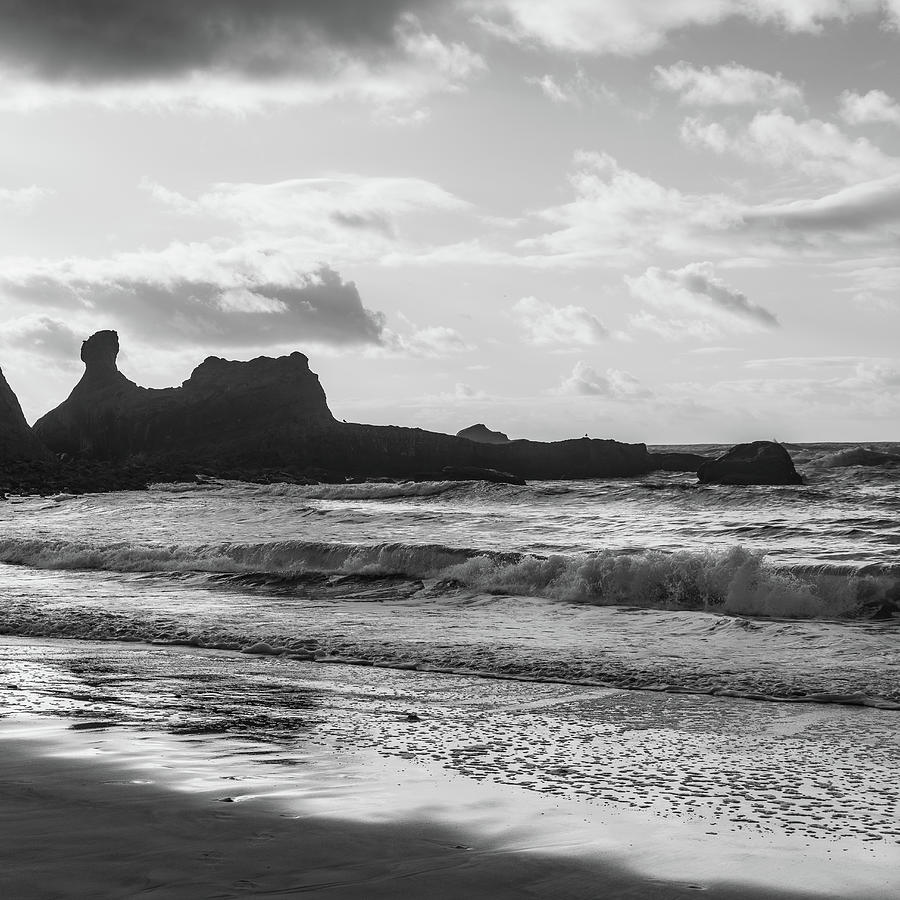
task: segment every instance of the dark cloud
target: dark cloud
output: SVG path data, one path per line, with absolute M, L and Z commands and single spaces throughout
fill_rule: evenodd
M 64 322 L 45 316 L 37 316 L 24 318 L 5 325 L 0 340 L 9 347 L 32 352 L 49 359 L 65 363 L 77 359 L 82 339 Z
M 765 308 L 749 300 L 745 294 L 738 290 L 731 288 L 711 274 L 711 267 L 696 264 L 687 266 L 676 273 L 667 273 L 667 277 L 679 284 L 696 296 L 706 299 L 721 311 L 736 317 L 754 320 L 762 325 L 771 327 L 779 325 L 775 315 Z
M 900 227 L 900 175 L 893 175 L 886 178 L 857 184 L 832 194 L 812 200 L 803 200 L 770 207 L 760 207 L 745 214 L 745 219 L 751 226 L 802 231 L 811 231 L 843 233 L 866 232 L 885 226 Z
M 396 26 L 404 14 L 441 6 L 437 0 L 0 0 L 0 64 L 10 64 L 45 80 L 74 80 L 86 82 L 173 76 L 201 70 L 230 71 L 261 78 L 308 70 L 319 63 L 310 52 L 326 46 L 365 52 L 390 51 L 396 40 Z
M 157 341 L 162 345 L 201 345 L 225 348 L 291 344 L 301 347 L 312 342 L 337 346 L 378 345 L 384 342 L 384 315 L 365 308 L 354 282 L 346 282 L 333 270 L 325 267 L 294 286 L 265 283 L 228 287 L 206 281 L 177 280 L 168 284 L 133 278 L 115 278 L 92 281 L 46 274 L 34 275 L 19 281 L 6 280 L 0 285 L 12 298 L 57 307 L 75 308 L 96 315 L 97 328 L 105 324 L 124 325 L 148 342 Z

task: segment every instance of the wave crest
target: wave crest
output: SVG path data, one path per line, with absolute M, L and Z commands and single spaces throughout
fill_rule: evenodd
M 823 567 L 786 569 L 772 565 L 763 554 L 737 546 L 721 552 L 603 551 L 578 555 L 539 556 L 432 545 L 392 544 L 364 545 L 294 541 L 194 546 L 141 546 L 123 542 L 100 547 L 78 542 L 9 539 L 0 541 L 0 562 L 52 569 L 99 569 L 124 572 L 259 573 L 282 579 L 314 573 L 329 575 L 390 575 L 413 579 L 436 579 L 477 593 L 521 595 L 582 604 L 663 609 L 706 610 L 741 615 L 787 618 L 853 618 L 900 611 L 900 580 L 893 572 L 857 572 Z

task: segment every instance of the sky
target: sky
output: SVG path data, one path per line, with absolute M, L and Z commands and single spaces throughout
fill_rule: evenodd
M 121 371 L 141 385 L 177 386 L 209 354 L 238 360 L 302 350 L 321 379 L 334 415 L 349 421 L 415 426 L 452 433 L 477 421 L 515 437 L 551 440 L 584 435 L 654 443 L 900 439 L 900 0 L 231 0 L 0 0 L 0 364 L 31 422 L 62 401 L 80 376 L 79 344 L 99 328 L 119 331 Z

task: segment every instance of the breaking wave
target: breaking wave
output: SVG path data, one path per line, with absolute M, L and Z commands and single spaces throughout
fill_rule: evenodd
M 253 491 L 256 499 L 271 498 L 282 498 L 304 500 L 367 501 L 438 498 L 443 495 L 458 496 L 498 497 L 522 492 L 522 487 L 478 481 L 451 480 L 441 481 L 372 482 L 302 485 L 284 482 L 253 486 Z M 246 485 L 240 482 L 218 481 L 209 481 L 196 484 L 154 484 L 150 490 L 159 493 L 185 493 L 221 490 L 231 488 L 241 491 L 246 489 Z M 568 492 L 567 488 L 545 490 L 526 488 L 524 492 L 530 494 L 555 494 Z
M 668 610 L 702 610 L 758 617 L 823 619 L 887 617 L 900 610 L 900 572 L 891 567 L 775 566 L 762 554 L 737 546 L 720 552 L 611 551 L 543 556 L 431 545 L 392 543 L 368 545 L 294 541 L 242 544 L 144 546 L 126 542 L 104 545 L 58 540 L 8 539 L 0 541 L 0 562 L 49 569 L 256 575 L 263 586 L 268 575 L 283 585 L 286 579 L 323 575 L 393 576 L 413 580 L 430 580 L 449 590 L 488 594 L 520 595 L 580 604 Z

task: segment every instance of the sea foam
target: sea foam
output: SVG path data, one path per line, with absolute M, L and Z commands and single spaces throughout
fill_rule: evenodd
M 126 542 L 102 545 L 56 540 L 0 540 L 0 562 L 52 569 L 225 574 L 250 573 L 282 579 L 312 575 L 386 575 L 443 582 L 453 589 L 485 594 L 519 595 L 580 604 L 665 609 L 706 610 L 741 615 L 792 618 L 865 618 L 896 605 L 900 590 L 897 573 L 887 570 L 855 571 L 846 567 L 781 567 L 771 564 L 763 554 L 735 546 L 723 551 L 605 551 L 544 556 L 443 546 L 390 543 L 367 545 L 294 541 L 200 545 L 138 545 Z

